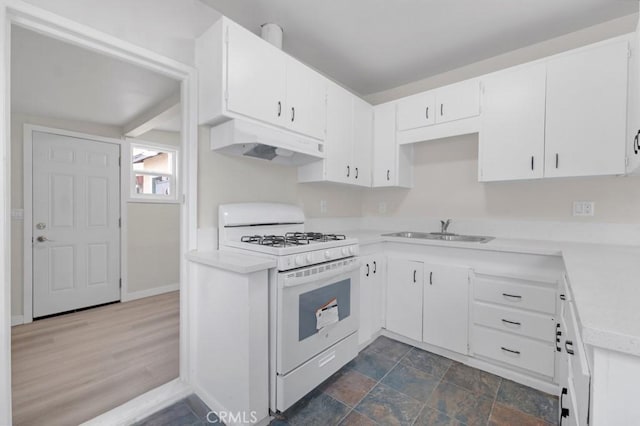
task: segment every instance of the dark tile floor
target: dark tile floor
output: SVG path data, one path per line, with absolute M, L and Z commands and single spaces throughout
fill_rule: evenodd
M 469 426 L 548 426 L 557 424 L 558 401 L 555 397 L 477 369 L 472 368 L 445 358 L 381 336 L 358 355 L 358 357 L 272 422 L 272 426 L 351 425 L 366 426 L 370 425 Z
M 556 397 L 399 342 L 380 336 L 355 359 L 285 412 L 271 422 L 272 426 L 358 426 L 381 425 L 451 426 L 548 426 L 557 424 L 558 401 Z M 193 395 L 137 423 L 146 426 L 200 426 L 214 423 L 215 417 L 206 418 L 209 409 L 200 399 Z
M 190 396 L 162 410 L 155 413 L 139 422 L 135 423 L 134 426 L 199 426 L 215 424 L 216 426 L 224 425 L 202 400 L 195 395 Z

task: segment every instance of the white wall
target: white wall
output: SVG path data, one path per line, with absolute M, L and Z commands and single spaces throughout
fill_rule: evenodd
M 488 218 L 530 219 L 549 221 L 605 222 L 614 223 L 640 223 L 640 177 L 598 177 L 547 179 L 533 181 L 480 183 L 477 178 L 478 156 L 478 135 L 462 136 L 417 144 L 414 151 L 415 187 L 409 190 L 393 189 L 377 189 L 366 191 L 363 196 L 363 216 L 418 217 L 433 217 L 461 219 Z M 595 201 L 595 217 L 572 217 L 572 203 L 575 199 Z M 387 203 L 387 213 L 382 216 L 379 212 L 379 202 Z
M 129 255 L 129 271 L 128 276 L 129 292 L 143 291 L 155 287 L 161 287 L 179 282 L 179 204 L 168 205 L 128 203 L 129 231 L 128 249 Z M 23 209 L 23 125 L 27 123 L 107 137 L 118 138 L 122 135 L 121 129 L 117 127 L 49 118 L 36 117 L 19 114 L 12 114 L 11 129 L 11 144 L 12 190 L 11 209 Z M 23 221 L 12 219 L 11 249 L 12 253 L 11 296 L 12 316 L 20 316 L 23 312 Z M 168 132 L 149 132 L 140 138 L 165 144 L 179 144 L 179 138 L 176 134 Z

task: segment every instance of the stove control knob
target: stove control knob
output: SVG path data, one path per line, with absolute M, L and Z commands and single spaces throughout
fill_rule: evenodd
M 354 255 L 355 254 L 355 250 L 354 247 L 349 247 L 349 253 L 350 255 Z
M 307 263 L 312 263 L 313 261 L 313 255 L 311 254 L 307 254 L 306 257 Z
M 332 255 L 331 257 L 331 253 L 328 249 L 327 251 L 325 251 L 324 255 L 327 260 L 331 259 Z
M 341 254 L 345 256 L 349 255 L 349 251 L 347 247 L 343 247 L 341 251 L 343 253 Z
M 299 266 L 305 265 L 304 264 L 304 258 L 301 256 L 296 256 L 295 260 L 295 264 Z

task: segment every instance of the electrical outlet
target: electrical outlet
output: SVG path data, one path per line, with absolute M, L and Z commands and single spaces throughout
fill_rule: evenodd
M 573 201 L 573 216 L 594 216 L 594 212 L 595 204 L 593 201 Z
M 327 212 L 327 201 L 325 200 L 320 200 L 320 213 L 322 214 L 326 214 Z
M 379 202 L 378 211 L 379 209 L 379 214 L 386 214 L 387 212 L 387 203 L 385 202 Z

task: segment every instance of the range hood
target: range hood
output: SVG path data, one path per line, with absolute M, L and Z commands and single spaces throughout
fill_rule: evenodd
M 210 139 L 211 149 L 223 153 L 261 159 L 284 165 L 301 165 L 324 159 L 323 146 L 320 141 L 287 131 L 240 119 L 232 119 L 223 123 L 211 128 Z

